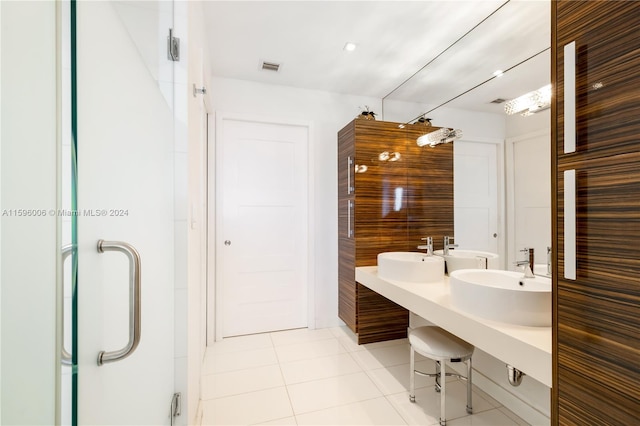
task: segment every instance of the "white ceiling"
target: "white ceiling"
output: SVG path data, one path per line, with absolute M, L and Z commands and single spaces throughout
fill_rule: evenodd
M 415 102 L 497 113 L 502 111 L 502 105 L 489 104 L 495 98 L 510 99 L 548 84 L 550 80 L 550 0 L 487 0 L 465 1 L 205 1 L 205 19 L 214 75 L 245 80 L 341 93 Z M 260 69 L 263 61 L 279 63 L 281 67 L 277 73 Z M 346 42 L 356 42 L 357 48 L 353 53 L 342 50 Z M 509 70 L 502 78 L 493 78 L 492 74 L 496 69 Z

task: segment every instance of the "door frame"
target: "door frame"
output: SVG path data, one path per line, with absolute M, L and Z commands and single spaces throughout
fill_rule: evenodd
M 222 197 L 218 198 L 215 194 L 223 192 L 222 181 L 220 177 L 220 172 L 223 160 L 220 150 L 225 120 L 242 121 L 256 123 L 295 126 L 307 128 L 307 284 L 307 326 L 310 330 L 316 327 L 315 302 L 315 236 L 314 232 L 315 226 L 314 216 L 315 196 L 313 134 L 313 123 L 309 121 L 278 117 L 272 117 L 248 114 L 231 113 L 216 111 L 215 115 L 210 114 L 208 138 L 208 144 L 210 148 L 208 154 L 208 178 L 209 182 L 208 213 L 209 230 L 208 235 L 208 280 L 207 287 L 208 291 L 207 304 L 207 344 L 222 340 L 222 307 L 224 302 L 221 295 L 223 265 L 220 256 L 222 241 L 217 241 L 216 230 L 222 229 Z M 211 124 L 215 119 L 215 128 L 211 130 Z

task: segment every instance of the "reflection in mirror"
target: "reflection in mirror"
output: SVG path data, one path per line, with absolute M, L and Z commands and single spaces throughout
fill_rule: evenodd
M 511 99 L 548 84 L 550 79 L 549 67 L 543 69 L 550 57 L 550 8 L 547 1 L 510 1 L 503 4 L 466 34 L 443 51 L 410 78 L 391 91 L 383 99 L 385 110 L 389 101 L 399 100 L 422 103 L 434 109 L 442 106 L 488 112 L 502 113 L 502 106 L 490 103 L 497 97 L 484 96 L 490 92 L 499 93 L 502 99 Z M 417 120 L 418 116 L 407 121 Z M 502 73 L 494 74 L 499 69 Z
M 455 237 L 461 248 L 490 251 L 501 254 L 501 268 L 513 269 L 520 250 L 526 247 L 535 247 L 537 264 L 546 264 L 546 252 L 551 240 L 550 215 L 550 110 L 539 112 L 528 117 L 517 115 L 508 116 L 504 111 L 505 102 L 550 84 L 550 6 L 548 1 L 512 1 L 499 5 L 491 14 L 383 98 L 384 119 L 410 123 L 425 115 L 432 118 L 435 126 L 461 128 L 465 136 L 455 143 Z

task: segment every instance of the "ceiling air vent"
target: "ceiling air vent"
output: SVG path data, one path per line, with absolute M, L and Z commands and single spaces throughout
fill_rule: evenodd
M 496 104 L 501 104 L 507 101 L 506 100 L 506 99 L 501 98 L 497 98 L 492 101 L 489 103 Z
M 280 67 L 280 64 L 272 62 L 263 61 L 261 66 L 262 70 L 264 70 L 278 72 Z

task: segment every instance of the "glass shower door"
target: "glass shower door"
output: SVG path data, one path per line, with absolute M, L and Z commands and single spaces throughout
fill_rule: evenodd
M 68 144 L 63 144 L 69 167 L 63 176 L 64 198 L 72 214 L 63 220 L 63 245 L 71 253 L 67 262 L 65 305 L 69 314 L 65 324 L 66 349 L 71 355 L 71 367 L 63 365 L 62 422 L 69 424 L 171 424 L 169 410 L 174 390 L 174 340 L 173 163 L 173 62 L 167 58 L 167 34 L 173 23 L 173 2 L 107 2 L 72 2 L 63 17 L 68 23 L 68 121 Z

